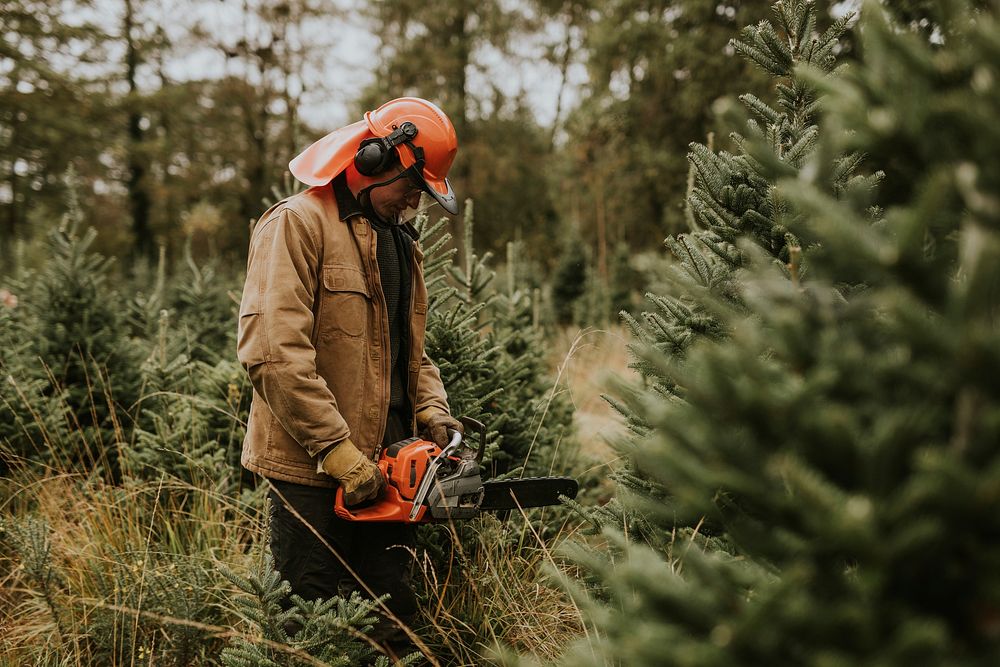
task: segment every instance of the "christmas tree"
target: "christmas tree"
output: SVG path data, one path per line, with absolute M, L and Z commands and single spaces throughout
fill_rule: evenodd
M 635 402 L 649 435 L 635 446 L 637 472 L 671 494 L 669 504 L 647 502 L 643 514 L 656 525 L 711 523 L 725 537 L 729 551 L 711 550 L 690 534 L 650 548 L 609 529 L 613 558 L 579 552 L 593 574 L 594 593 L 579 595 L 598 631 L 565 657 L 566 664 L 690 665 L 995 664 L 1000 657 L 997 490 L 1000 486 L 1000 353 L 997 313 L 1000 290 L 1000 175 L 996 67 L 1000 30 L 996 12 L 957 1 L 937 3 L 935 39 L 897 27 L 876 1 L 865 4 L 857 31 L 862 61 L 832 77 L 814 64 L 797 65 L 795 75 L 821 93 L 821 122 L 811 154 L 795 172 L 772 163 L 773 196 L 786 207 L 785 228 L 803 249 L 801 259 L 777 253 L 785 266 L 775 266 L 776 235 L 771 246 L 733 238 L 743 260 L 731 288 L 738 308 L 709 310 L 726 335 L 695 337 L 679 363 L 670 351 L 648 346 L 645 360 L 682 391 L 637 390 Z M 887 151 L 889 147 L 907 151 L 912 194 L 873 220 L 868 188 L 835 187 L 845 163 L 835 156 Z M 747 143 L 748 153 L 767 166 L 767 141 Z M 783 2 L 779 12 L 805 3 Z
M 798 282 L 806 272 L 800 258 L 804 244 L 788 226 L 801 215 L 774 188 L 778 178 L 798 175 L 814 157 L 830 161 L 833 167 L 824 177 L 828 187 L 838 198 L 869 193 L 881 175 L 858 174 L 862 154 L 852 151 L 816 157 L 816 148 L 821 125 L 819 90 L 796 71 L 796 67 L 808 65 L 828 78 L 836 66 L 835 54 L 850 17 L 843 17 L 820 35 L 815 30 L 818 9 L 810 2 L 778 2 L 773 6 L 774 21 L 746 27 L 733 43 L 734 50 L 774 78 L 775 101 L 770 104 L 751 94 L 741 95 L 742 109 L 721 101 L 718 110 L 742 129 L 729 136 L 737 151 L 715 150 L 708 144 L 691 143 L 692 181 L 687 203 L 693 228 L 689 233 L 667 238 L 665 244 L 674 261 L 670 273 L 660 277 L 664 292 L 646 294 L 652 308 L 636 316 L 620 313 L 633 334 L 631 367 L 641 374 L 649 391 L 668 400 L 684 401 L 686 391 L 677 374 L 685 365 L 688 349 L 699 340 L 723 342 L 731 335 L 729 321 L 752 312 L 741 293 L 738 275 L 754 255 L 766 257 L 787 279 Z M 660 525 L 641 509 L 651 496 L 664 505 L 672 502 L 668 491 L 629 464 L 614 474 L 620 490 L 614 501 L 596 509 L 577 508 L 597 528 L 606 525 L 627 525 L 631 538 L 664 546 L 674 539 L 677 526 L 672 518 Z M 629 405 L 630 400 L 643 400 L 625 385 L 608 401 L 625 416 L 633 436 L 618 444 L 626 461 L 632 460 L 636 444 L 650 433 L 641 405 Z M 700 534 L 717 532 L 714 523 L 701 523 Z

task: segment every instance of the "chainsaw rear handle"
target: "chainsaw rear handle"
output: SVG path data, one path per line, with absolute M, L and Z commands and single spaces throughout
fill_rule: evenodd
M 425 505 L 414 508 L 412 495 L 413 487 L 408 487 L 402 493 L 397 485 L 400 480 L 393 480 L 394 475 L 391 465 L 396 464 L 395 476 L 407 478 L 411 460 L 419 462 L 414 470 L 415 475 L 423 476 L 425 470 L 424 466 L 419 466 L 420 449 L 428 454 L 441 450 L 432 442 L 419 440 L 415 438 L 409 451 L 411 455 L 405 463 L 390 459 L 383 455 L 377 464 L 387 484 L 378 498 L 360 505 L 348 507 L 345 503 L 343 487 L 338 485 L 335 495 L 334 508 L 335 513 L 339 518 L 352 521 L 420 523 L 428 509 Z M 409 497 L 403 497 L 405 492 Z

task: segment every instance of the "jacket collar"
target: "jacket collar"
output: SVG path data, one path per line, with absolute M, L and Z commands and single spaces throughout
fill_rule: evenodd
M 331 183 L 332 190 L 334 194 L 341 221 L 345 221 L 356 216 L 362 216 L 363 212 L 360 204 L 348 187 L 346 181 L 346 172 L 341 172 Z M 419 240 L 420 234 L 410 222 L 404 222 L 400 226 L 405 233 L 415 241 Z

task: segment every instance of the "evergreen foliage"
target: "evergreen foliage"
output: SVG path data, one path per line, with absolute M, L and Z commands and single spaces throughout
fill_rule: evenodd
M 0 335 L 4 338 L 0 356 L 0 369 L 3 373 L 0 389 L 0 474 L 6 474 L 14 467 L 26 463 L 49 464 L 53 452 L 60 452 L 59 447 L 68 447 L 72 450 L 82 449 L 80 433 L 73 430 L 65 393 L 61 390 L 52 391 L 50 382 L 37 371 L 37 367 L 29 364 L 32 340 L 21 336 L 24 311 L 9 312 L 4 308 L 0 313 Z
M 172 346 L 168 311 L 164 310 L 161 315 L 158 345 L 142 366 L 143 398 L 140 404 L 133 444 L 127 448 L 129 462 L 138 477 L 155 479 L 163 474 L 174 476 L 191 483 L 214 484 L 222 491 L 233 490 L 237 477 L 231 453 L 239 449 L 245 429 L 238 427 L 238 399 L 216 385 L 237 389 L 245 376 L 238 364 L 221 362 L 215 366 L 191 360 L 187 355 L 175 350 L 182 345 L 176 339 Z M 223 429 L 212 422 L 225 419 L 226 425 Z M 227 436 L 221 442 L 219 436 Z
M 44 631 L 49 633 L 42 652 L 36 655 L 39 664 L 74 659 L 79 664 L 117 664 L 156 655 L 157 664 L 184 665 L 204 662 L 213 651 L 213 644 L 203 629 L 182 623 L 189 620 L 204 625 L 217 624 L 221 614 L 214 598 L 211 570 L 185 557 L 154 550 L 118 550 L 104 544 L 99 559 L 92 562 L 86 571 L 74 573 L 88 582 L 95 595 L 94 599 L 75 600 L 70 590 L 79 584 L 70 581 L 63 564 L 64 554 L 56 553 L 53 530 L 44 519 L 30 515 L 21 519 L 0 524 L 0 546 L 5 546 L 19 563 L 29 601 L 22 603 L 22 613 L 31 613 L 30 607 L 42 607 L 50 621 Z M 84 615 L 86 632 L 80 633 L 78 610 L 82 603 L 90 607 Z
M 215 583 L 212 571 L 203 563 L 157 550 L 123 551 L 107 549 L 102 555 L 102 563 L 93 565 L 88 575 L 101 603 L 92 610 L 86 625 L 87 653 L 95 664 L 118 664 L 155 655 L 162 664 L 184 665 L 206 660 L 217 648 L 203 629 L 182 623 L 171 622 L 177 619 L 208 625 L 218 625 L 222 615 L 216 603 L 213 587 Z
M 508 251 L 506 285 L 497 285 L 491 254 L 477 255 L 472 246 L 474 226 L 471 202 L 466 202 L 461 262 L 455 259 L 456 252 L 446 246 L 451 237 L 443 228 L 444 221 L 417 220 L 425 253 L 424 270 L 429 292 L 426 350 L 440 369 L 452 414 L 472 416 L 487 425 L 486 478 L 508 475 L 544 475 L 564 473 L 574 460 L 576 448 L 572 425 L 572 406 L 548 372 L 547 346 L 537 317 L 539 290 L 519 282 L 521 260 L 514 246 Z M 481 655 L 484 646 L 495 644 L 494 620 L 484 616 L 483 601 L 469 591 L 493 578 L 491 556 L 499 551 L 522 552 L 526 535 L 513 530 L 497 530 L 492 516 L 476 520 L 420 527 L 417 544 L 427 555 L 423 584 L 432 588 L 417 592 L 439 615 L 441 607 L 462 610 L 454 637 L 448 638 L 448 644 L 459 643 L 463 655 Z M 564 526 L 569 513 L 556 507 L 530 513 L 534 535 L 550 538 Z
M 522 466 L 526 474 L 546 474 L 556 463 L 554 456 L 563 439 L 571 437 L 572 413 L 569 403 L 548 375 L 543 333 L 536 323 L 534 315 L 536 293 L 509 282 L 506 293 L 495 288 L 491 252 L 480 257 L 473 251 L 473 206 L 467 201 L 465 212 L 464 250 L 461 265 L 452 259 L 456 251 L 446 248 L 451 236 L 443 230 L 443 221 L 419 223 L 425 248 L 425 274 L 429 294 L 426 351 L 440 368 L 452 413 L 477 418 L 489 428 L 486 460 L 493 474 L 501 474 Z M 511 269 L 516 276 L 516 254 L 510 255 Z M 562 451 L 568 455 L 573 449 L 567 445 Z
M 228 293 L 232 282 L 195 263 L 188 253 L 177 280 L 167 281 L 167 268 L 163 254 L 149 292 L 135 290 L 127 302 L 122 295 L 129 285 L 107 261 L 90 250 L 95 232 L 78 233 L 82 220 L 69 218 L 49 236 L 52 259 L 41 269 L 14 276 L 11 285 L 18 298 L 17 305 L 0 310 L 0 336 L 5 344 L 0 359 L 5 380 L 0 386 L 0 448 L 4 471 L 25 464 L 60 470 L 96 471 L 118 479 L 122 465 L 129 465 L 137 475 L 157 480 L 163 473 L 191 482 L 198 476 L 224 490 L 235 490 L 239 479 L 238 457 L 250 395 L 248 380 L 231 353 L 234 303 Z M 145 276 L 140 270 L 132 280 L 141 284 Z M 125 288 L 122 292 L 111 288 L 112 279 Z M 123 449 L 128 460 L 118 458 Z
M 43 605 L 52 622 L 55 633 L 53 644 L 59 645 L 66 639 L 66 632 L 60 597 L 60 576 L 52 561 L 52 544 L 50 530 L 45 521 L 36 517 L 28 517 L 22 521 L 15 523 L 0 519 L 0 544 L 11 550 L 20 561 L 24 575 L 30 583 L 29 591 L 31 602 L 36 605 Z
M 995 74 L 1000 28 L 995 12 L 976 12 L 969 1 L 939 3 L 947 27 L 936 44 L 892 24 L 877 1 L 865 4 L 858 32 L 862 61 L 832 78 L 816 60 L 796 66 L 795 75 L 822 92 L 822 124 L 800 166 L 775 182 L 773 195 L 794 214 L 783 217 L 788 237 L 802 243 L 804 272 L 789 271 L 773 260 L 791 244 L 770 233 L 765 244 L 737 239 L 742 263 L 732 289 L 745 310 L 715 308 L 726 338 L 698 337 L 687 346 L 683 364 L 659 350 L 649 349 L 645 358 L 683 388 L 683 401 L 650 389 L 639 390 L 631 404 L 646 422 L 649 437 L 635 444 L 638 471 L 671 494 L 666 506 L 649 497 L 643 513 L 657 525 L 691 525 L 701 520 L 724 531 L 731 553 L 706 548 L 696 539 L 683 537 L 668 550 L 629 543 L 620 532 L 606 530 L 615 558 L 579 551 L 600 586 L 598 595 L 579 594 L 600 632 L 565 656 L 564 664 L 705 665 L 809 664 L 990 665 L 1000 658 L 994 611 L 1000 606 L 995 490 L 998 486 L 1000 418 L 997 300 L 1000 289 L 1000 208 L 993 194 L 1000 189 Z M 840 179 L 845 160 L 883 142 L 914 147 L 912 196 L 873 221 L 870 192 Z M 767 158 L 770 136 L 766 133 L 745 144 L 751 155 Z M 776 5 L 784 11 L 803 4 L 789 1 Z
M 347 599 L 336 597 L 325 600 L 307 601 L 296 595 L 291 596 L 292 607 L 282 610 L 281 602 L 291 589 L 274 568 L 270 550 L 262 547 L 248 574 L 244 576 L 221 564 L 222 574 L 244 594 L 234 600 L 237 612 L 249 626 L 250 630 L 232 639 L 220 656 L 224 667 L 289 667 L 301 665 L 324 665 L 350 667 L 366 660 L 379 667 L 388 667 L 390 663 L 386 657 L 377 653 L 365 635 L 373 629 L 379 601 L 363 599 L 356 591 Z M 413 664 L 420 656 L 415 654 L 398 661 L 398 665 Z
M 773 106 L 749 93 L 739 98 L 751 115 L 747 119 L 731 109 L 725 113 L 732 121 L 743 121 L 746 131 L 730 135 L 739 152 L 715 151 L 705 144 L 691 143 L 689 156 L 694 176 L 687 201 L 695 229 L 665 240 L 666 247 L 675 261 L 667 276 L 661 276 L 665 294 L 646 293 L 652 309 L 635 316 L 627 312 L 620 313 L 634 337 L 631 367 L 642 375 L 650 393 L 668 401 L 686 401 L 688 392 L 679 378 L 690 347 L 698 341 L 723 342 L 731 333 L 728 321 L 752 312 L 743 298 L 737 276 L 751 256 L 763 254 L 787 277 L 797 282 L 806 274 L 801 261 L 802 245 L 811 241 L 798 239 L 788 226 L 801 215 L 774 188 L 778 178 L 798 174 L 815 155 L 820 128 L 818 92 L 815 83 L 804 79 L 795 68 L 811 64 L 822 76 L 830 76 L 835 66 L 834 52 L 850 18 L 839 19 L 821 35 L 815 32 L 817 12 L 813 2 L 796 1 L 774 3 L 775 24 L 764 21 L 746 28 L 733 42 L 734 50 L 774 77 L 777 102 Z M 618 445 L 630 463 L 614 475 L 621 491 L 616 499 L 600 510 L 579 510 L 595 527 L 633 524 L 629 534 L 637 539 L 665 545 L 676 539 L 674 516 L 658 529 L 641 508 L 649 497 L 670 507 L 671 495 L 632 466 L 636 447 L 651 431 L 644 412 L 626 404 L 637 397 L 629 387 L 620 387 L 621 398 L 608 400 L 627 420 L 633 439 Z M 834 165 L 824 176 L 838 198 L 868 193 L 880 177 L 857 174 L 862 156 L 855 152 L 821 157 Z M 717 532 L 714 521 L 700 527 L 701 534 Z
M 614 317 L 623 311 L 628 312 L 633 312 L 638 304 L 637 296 L 642 294 L 642 277 L 633 265 L 632 252 L 627 243 L 617 243 L 611 257 L 608 283 L 610 300 L 607 317 Z
M 590 93 L 572 113 L 566 126 L 571 138 L 566 153 L 576 177 L 562 188 L 567 202 L 579 202 L 579 219 L 588 239 L 606 237 L 610 248 L 621 240 L 640 247 L 658 242 L 666 234 L 683 230 L 682 199 L 686 184 L 685 148 L 691 139 L 705 136 L 714 127 L 710 103 L 721 96 L 731 94 L 734 80 L 754 92 L 763 90 L 767 79 L 741 60 L 726 57 L 726 46 L 738 26 L 762 19 L 766 14 L 766 3 L 723 0 L 676 0 L 654 4 L 643 0 L 613 0 L 590 4 L 585 39 Z
M 106 285 L 111 272 L 110 261 L 89 249 L 97 234 L 92 228 L 81 234 L 82 214 L 70 189 L 69 213 L 48 236 L 49 259 L 43 270 L 26 274 L 17 282 L 19 298 L 16 314 L 7 318 L 8 335 L 18 341 L 2 358 L 13 385 L 4 389 L 4 405 L 12 414 L 14 425 L 5 434 L 12 457 L 61 462 L 64 468 L 98 469 L 111 476 L 118 475 L 116 442 L 122 434 L 125 411 L 135 401 L 138 389 L 137 360 L 128 340 L 117 293 Z M 41 405 L 31 405 L 33 398 L 44 397 Z M 57 423 L 61 418 L 69 422 L 65 427 Z M 43 406 L 51 411 L 37 412 Z
M 588 269 L 588 259 L 586 249 L 578 233 L 567 232 L 563 234 L 558 264 L 554 271 L 552 279 L 552 298 L 557 324 L 572 324 L 575 320 L 575 303 L 584 295 L 591 272 Z
M 731 137 L 739 152 L 715 151 L 705 144 L 691 143 L 688 157 L 696 173 L 688 200 L 696 229 L 667 239 L 666 246 L 677 262 L 678 269 L 670 281 L 673 295 L 649 295 L 655 309 L 642 315 L 642 321 L 625 314 L 626 321 L 642 345 L 651 345 L 681 358 L 688 346 L 700 337 L 718 340 L 726 333 L 705 301 L 720 299 L 719 306 L 745 310 L 733 283 L 733 273 L 743 265 L 747 256 L 735 245 L 740 238 L 751 241 L 798 277 L 803 268 L 797 258 L 803 244 L 787 227 L 797 214 L 774 188 L 776 178 L 796 175 L 814 154 L 819 130 L 819 101 L 815 85 L 799 76 L 794 68 L 809 64 L 826 75 L 834 71 L 836 49 L 851 16 L 840 18 L 821 35 L 815 32 L 817 13 L 812 2 L 793 1 L 774 4 L 775 23 L 764 22 L 744 28 L 739 38 L 731 41 L 735 51 L 775 79 L 776 105 L 770 105 L 751 93 L 739 97 L 751 116 L 745 123 L 747 133 L 732 132 Z M 862 155 L 852 153 L 832 158 L 837 167 L 829 174 L 832 189 L 841 194 L 869 190 L 879 178 L 856 174 Z M 642 360 L 639 353 L 636 368 L 655 382 L 660 390 L 671 394 L 678 388 L 673 381 Z M 735 109 L 725 115 L 737 121 Z
M 211 268 L 204 270 L 186 253 L 184 266 L 193 279 L 190 283 L 180 279 L 177 292 L 172 295 L 165 293 L 161 279 L 148 297 L 138 293 L 132 303 L 143 345 L 149 347 L 148 356 L 141 366 L 142 397 L 135 406 L 135 432 L 126 448 L 133 473 L 146 479 L 168 474 L 192 483 L 199 479 L 216 485 L 221 491 L 233 491 L 239 479 L 239 455 L 245 427 L 240 416 L 247 413 L 251 391 L 245 372 L 226 350 L 234 349 L 231 327 L 222 324 L 233 319 L 233 303 L 223 285 L 216 284 Z M 171 296 L 176 308 L 161 308 L 155 330 L 148 324 L 149 312 Z M 172 326 L 172 318 L 181 320 L 181 327 Z

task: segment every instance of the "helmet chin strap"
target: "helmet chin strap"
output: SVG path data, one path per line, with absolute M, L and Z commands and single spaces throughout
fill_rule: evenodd
M 395 176 L 385 181 L 379 182 L 366 187 L 361 190 L 358 195 L 358 200 L 364 214 L 371 219 L 386 224 L 393 224 L 398 220 L 387 220 L 378 214 L 372 205 L 371 201 L 370 192 L 375 188 L 389 185 L 405 176 L 405 169 Z
M 358 193 L 358 201 L 361 207 L 363 214 L 368 218 L 376 221 L 383 222 L 381 218 L 375 211 L 371 203 L 369 188 L 366 188 Z

